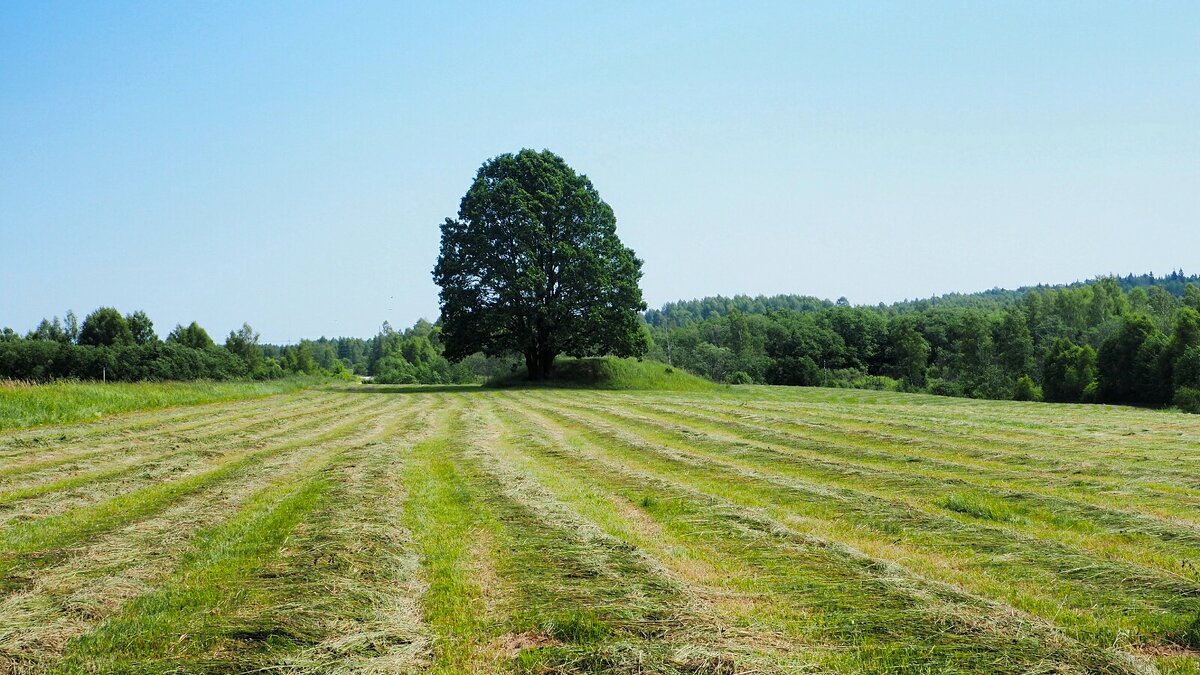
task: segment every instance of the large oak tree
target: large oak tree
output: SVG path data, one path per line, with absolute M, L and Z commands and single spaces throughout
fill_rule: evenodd
M 483 164 L 461 203 L 457 219 L 446 219 L 441 228 L 441 251 L 432 276 L 441 289 L 442 334 L 447 358 L 458 360 L 479 351 L 491 356 L 515 354 L 524 356 L 531 379 L 543 379 L 551 372 L 556 356 L 641 355 L 646 349 L 646 337 L 639 324 L 639 314 L 645 307 L 639 284 L 642 263 L 616 236 L 614 214 L 587 177 L 578 174 L 553 152 L 525 150 L 492 158 Z

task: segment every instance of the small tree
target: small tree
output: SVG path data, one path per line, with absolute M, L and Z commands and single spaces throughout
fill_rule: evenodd
M 80 329 L 78 320 L 73 310 L 68 310 L 64 318 L 64 329 L 68 342 L 77 343 L 79 339 Z
M 253 376 L 257 375 L 262 365 L 263 359 L 263 352 L 258 343 L 260 337 L 247 322 L 239 330 L 231 331 L 225 343 L 225 347 L 232 353 L 245 361 L 249 373 Z
M 152 322 L 143 310 L 138 310 L 126 316 L 126 320 L 131 332 L 135 344 L 149 344 L 157 341 L 158 337 L 154 330 Z
M 1186 412 L 1200 413 L 1200 346 L 1192 346 L 1184 350 L 1176 362 L 1173 373 L 1174 379 L 1174 403 Z
M 171 332 L 168 336 L 167 342 L 177 343 L 195 349 L 209 349 L 215 346 L 214 342 L 207 332 L 194 321 L 185 327 L 178 324 Z
M 1024 375 L 1016 380 L 1014 388 L 1013 400 L 1020 401 L 1041 401 L 1043 397 L 1043 393 L 1030 376 Z
M 1143 399 L 1150 388 L 1148 380 L 1160 378 L 1156 362 L 1151 360 L 1152 352 L 1160 350 L 1158 340 L 1152 340 L 1158 333 L 1153 321 L 1145 315 L 1133 315 L 1125 318 L 1120 330 L 1102 343 L 1098 358 L 1099 389 L 1101 397 L 1105 402 L 1120 403 L 1151 403 Z
M 612 354 L 623 356 L 642 355 L 648 344 L 639 324 L 639 314 L 645 307 L 640 288 L 641 262 L 616 236 L 614 214 L 587 177 L 579 175 L 556 154 L 525 149 L 516 154 L 503 154 L 484 163 L 461 203 L 457 219 L 446 219 L 441 228 L 441 251 L 432 275 L 441 289 L 442 336 L 446 357 L 456 362 L 480 350 L 488 356 L 523 354 L 531 379 L 545 379 L 558 355 L 585 356 Z
M 906 317 L 897 316 L 888 324 L 885 351 L 885 358 L 891 365 L 888 373 L 903 380 L 913 387 L 923 387 L 926 383 L 926 374 L 930 352 L 929 342 L 915 329 L 913 321 Z
M 1043 382 L 1045 399 L 1054 402 L 1078 402 L 1084 400 L 1084 393 L 1087 388 L 1096 378 L 1096 353 L 1089 345 L 1079 346 L 1066 338 L 1059 338 L 1046 355 L 1043 365 Z
M 126 320 L 115 308 L 105 307 L 96 310 L 85 318 L 79 333 L 79 344 L 83 345 L 98 346 L 129 345 L 134 343 L 133 335 Z
M 53 341 L 61 343 L 71 342 L 59 318 L 56 315 L 53 320 L 43 319 L 34 330 L 26 335 L 26 339 Z

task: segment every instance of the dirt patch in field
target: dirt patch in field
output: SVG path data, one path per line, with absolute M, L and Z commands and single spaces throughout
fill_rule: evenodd
M 562 645 L 560 641 L 544 633 L 533 631 L 528 631 L 521 633 L 501 636 L 497 650 L 503 653 L 510 659 L 515 659 L 523 650 L 557 646 Z

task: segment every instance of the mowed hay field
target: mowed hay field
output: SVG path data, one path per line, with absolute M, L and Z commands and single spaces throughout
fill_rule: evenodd
M 687 393 L 356 386 L 130 414 L 93 423 L 0 432 L 0 672 L 777 672 L 1198 673 L 1200 659 L 1200 416 L 1108 407 L 1005 403 L 843 390 L 741 387 Z

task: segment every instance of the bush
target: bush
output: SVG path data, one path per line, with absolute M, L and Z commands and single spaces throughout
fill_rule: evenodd
M 864 375 L 849 381 L 851 388 L 881 391 L 900 391 L 902 387 L 902 382 L 887 376 L 868 375 Z
M 744 371 L 737 371 L 730 376 L 727 380 L 727 383 L 736 385 L 753 384 L 753 380 L 751 376 Z
M 1014 387 L 1013 400 L 1018 401 L 1041 401 L 1043 398 L 1042 389 L 1027 375 L 1017 379 Z
M 927 391 L 931 394 L 942 396 L 959 397 L 963 395 L 962 389 L 958 383 L 938 378 L 931 378 L 928 383 Z
M 1174 404 L 1183 411 L 1191 413 L 1200 414 L 1200 389 L 1189 387 L 1181 387 L 1175 391 Z

